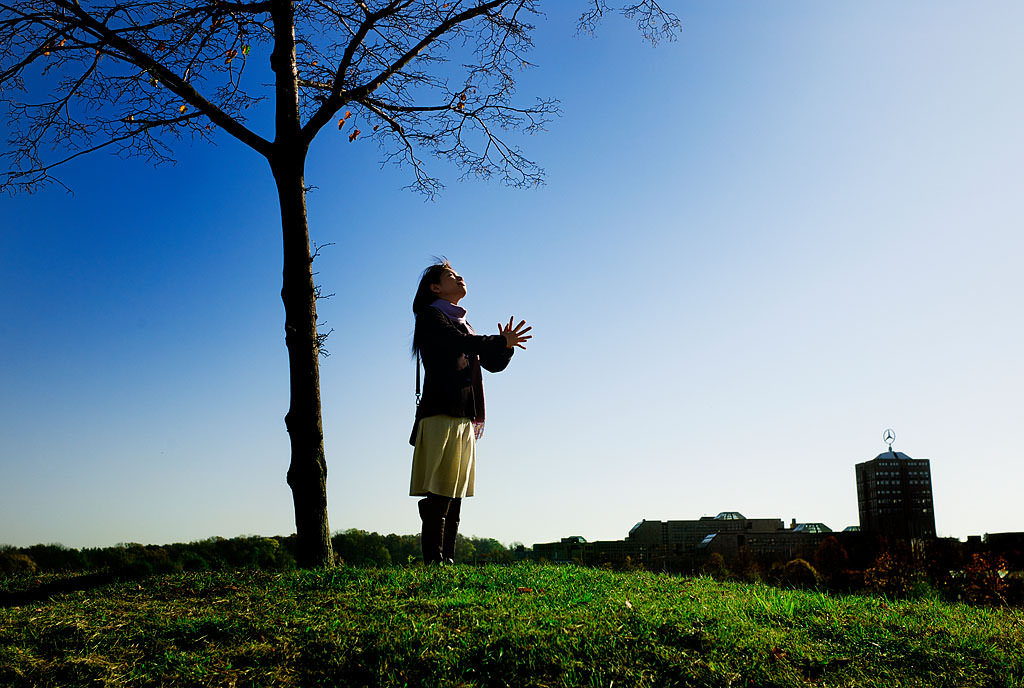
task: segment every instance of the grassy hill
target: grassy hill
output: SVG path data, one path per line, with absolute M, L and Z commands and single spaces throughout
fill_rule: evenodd
M 59 579 L 0 579 L 0 686 L 593 686 L 1024 686 L 1024 613 L 1018 609 L 984 609 L 926 599 L 899 602 L 864 596 L 841 596 L 646 573 L 620 573 L 572 567 L 521 565 L 478 567 L 357 569 L 271 573 L 252 571 L 163 575 L 123 583 L 94 578 L 61 588 Z

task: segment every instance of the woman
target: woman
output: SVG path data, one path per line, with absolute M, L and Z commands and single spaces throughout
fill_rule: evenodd
M 516 347 L 525 349 L 524 342 L 532 338 L 524 320 L 514 327 L 512 318 L 507 325 L 499 325 L 499 335 L 477 335 L 465 319 L 466 311 L 457 304 L 468 293 L 463 279 L 445 259 L 423 271 L 413 303 L 415 322 L 413 350 L 422 360 L 425 372 L 423 389 L 410 442 L 414 447 L 410 495 L 424 497 L 418 503 L 422 526 L 422 545 L 425 564 L 453 563 L 462 498 L 474 495 L 476 440 L 483 434 L 484 404 L 481 368 L 498 373 L 507 366 Z

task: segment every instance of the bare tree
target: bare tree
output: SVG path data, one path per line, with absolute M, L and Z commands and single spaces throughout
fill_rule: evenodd
M 285 418 L 292 448 L 287 479 L 293 493 L 300 566 L 326 565 L 332 561 L 326 501 L 326 465 L 322 435 L 318 360 L 324 336 L 317 332 L 316 298 L 306 210 L 304 168 L 308 148 L 322 129 L 337 126 L 352 141 L 369 138 L 378 143 L 386 160 L 411 169 L 411 187 L 432 197 L 442 186 L 424 165 L 425 154 L 449 160 L 471 176 L 497 179 L 516 188 L 541 184 L 544 172 L 508 139 L 508 133 L 540 131 L 557 112 L 557 101 L 548 98 L 521 105 L 513 100 L 516 75 L 530 64 L 532 20 L 544 0 L 0 0 L 0 100 L 12 125 L 6 153 L 8 168 L 0 189 L 30 192 L 49 183 L 61 184 L 53 171 L 77 157 L 103 149 L 160 163 L 172 160 L 174 144 L 183 139 L 211 139 L 219 127 L 267 160 L 279 195 L 284 250 L 282 295 L 290 375 L 290 406 Z M 618 7 L 652 43 L 674 34 L 679 20 L 653 0 Z M 262 135 L 247 125 L 246 110 L 263 99 L 271 99 L 276 112 L 272 136 Z M 588 33 L 610 8 L 604 0 L 587 1 L 578 27 Z M 246 70 L 257 56 L 267 56 L 272 75 L 261 80 Z

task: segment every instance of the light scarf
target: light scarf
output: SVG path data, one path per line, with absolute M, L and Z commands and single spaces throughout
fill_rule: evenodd
M 466 327 L 470 334 L 476 334 L 465 318 L 467 310 L 445 299 L 438 298 L 430 305 L 439 310 L 447 316 L 451 320 Z

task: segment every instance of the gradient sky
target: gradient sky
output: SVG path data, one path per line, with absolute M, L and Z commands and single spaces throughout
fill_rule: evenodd
M 570 535 L 620 540 L 639 519 L 692 519 L 722 511 L 823 523 L 837 530 L 858 522 L 854 465 L 881 453 L 883 429 L 896 429 L 896 449 L 931 462 L 937 529 L 941 537 L 1022 530 L 1024 249 L 1024 4 L 1015 1 L 793 2 L 670 3 L 685 24 L 678 41 L 651 48 L 626 21 L 610 17 L 593 38 L 573 36 L 580 3 L 553 2 L 537 26 L 534 70 L 522 74 L 520 96 L 558 96 L 565 114 L 523 146 L 547 171 L 547 186 L 526 192 L 470 180 L 433 161 L 448 187 L 434 203 L 402 190 L 409 173 L 379 166 L 379 150 L 326 129 L 315 143 L 307 170 L 312 240 L 327 246 L 315 264 L 320 284 L 338 295 L 318 307 L 332 333 L 321 373 L 331 528 L 413 533 L 420 527 L 408 489 L 414 382 L 411 301 L 419 272 L 440 253 L 467 279 L 469 320 L 482 332 L 513 315 L 531 322 L 536 337 L 503 374 L 487 376 L 488 425 L 478 449 L 477 494 L 463 509 L 463 533 L 530 545 Z M 279 217 L 270 172 L 257 155 L 225 136 L 218 146 L 179 144 L 177 165 L 157 168 L 100 154 L 68 166 L 63 178 L 75 195 L 56 189 L 0 200 L 0 543 L 99 546 L 294 532 L 292 504 L 285 477 L 289 459 Z

